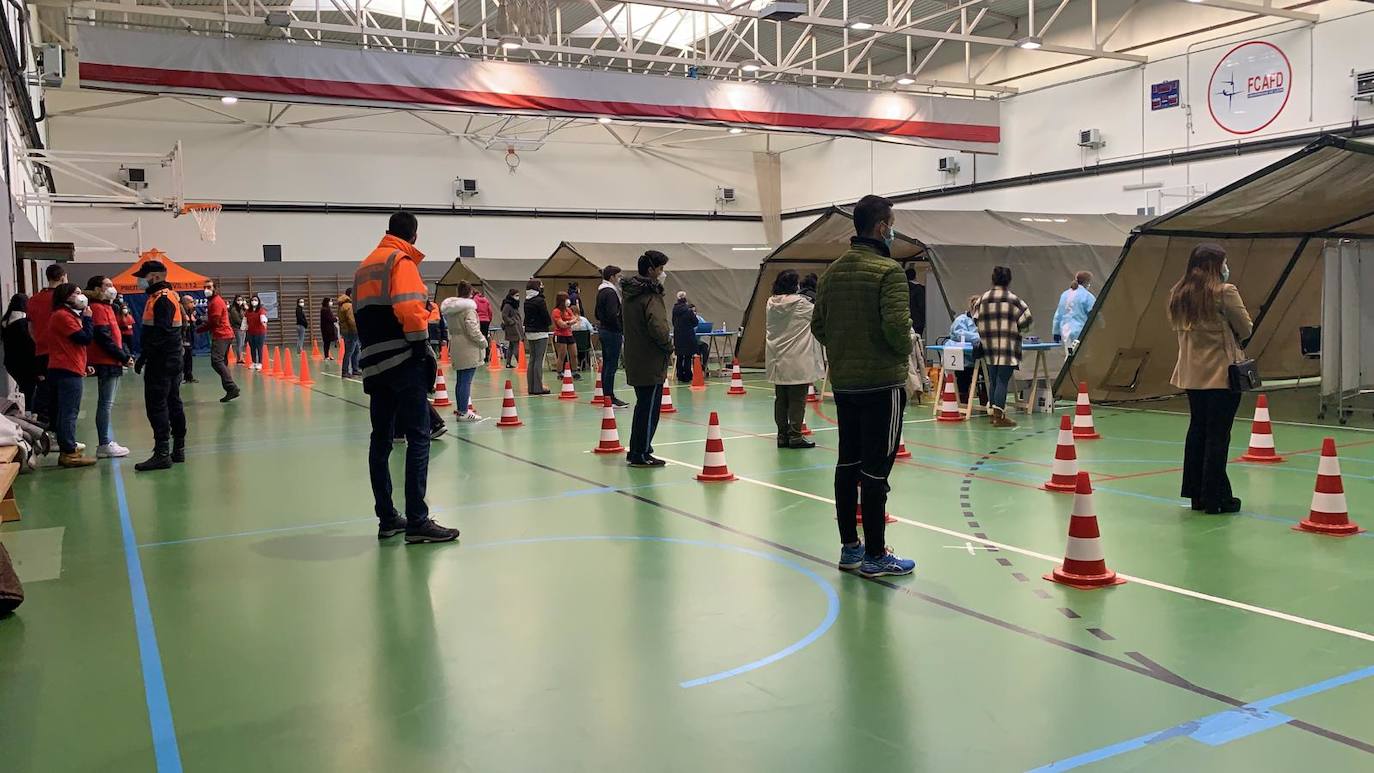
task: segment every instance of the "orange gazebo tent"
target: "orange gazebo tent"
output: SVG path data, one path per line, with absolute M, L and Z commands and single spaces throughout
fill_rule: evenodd
M 143 290 L 138 285 L 137 280 L 133 275 L 146 260 L 158 260 L 168 268 L 168 281 L 174 290 L 179 292 L 198 291 L 203 289 L 203 285 L 207 278 L 176 263 L 165 253 L 156 249 L 151 249 L 141 254 L 133 264 L 112 279 L 117 291 L 124 295 L 142 294 Z

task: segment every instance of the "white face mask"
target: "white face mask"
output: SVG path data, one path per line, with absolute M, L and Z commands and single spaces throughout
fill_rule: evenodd
M 564 306 L 566 307 L 570 307 L 571 305 L 571 300 L 565 300 L 564 302 Z
M 116 289 L 112 286 L 104 289 L 103 293 L 104 297 L 107 301 L 114 301 L 118 294 Z
M 660 282 L 664 282 L 668 277 L 669 273 L 667 269 L 663 269 L 658 278 Z
M 257 308 L 259 304 L 260 303 L 256 300 L 255 300 L 251 302 L 251 304 L 253 308 Z
M 88 306 L 88 300 L 86 296 L 78 292 L 69 299 L 69 304 L 75 309 L 79 311 L 85 310 Z

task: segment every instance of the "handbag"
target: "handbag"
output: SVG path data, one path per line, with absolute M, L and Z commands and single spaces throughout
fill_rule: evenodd
M 1228 386 L 1231 391 L 1242 392 L 1253 391 L 1262 387 L 1262 381 L 1255 360 L 1246 356 L 1235 337 L 1235 331 L 1223 320 L 1227 334 L 1226 338 L 1232 349 L 1231 357 L 1232 361 L 1228 369 Z

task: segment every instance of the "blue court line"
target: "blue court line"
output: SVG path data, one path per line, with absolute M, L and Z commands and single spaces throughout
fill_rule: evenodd
M 117 458 L 112 465 L 120 520 L 121 532 L 129 581 L 145 696 L 153 743 L 157 772 L 162 773 L 181 773 L 182 765 L 152 614 L 123 482 L 120 462 Z
M 1055 773 L 1072 770 L 1175 738 L 1186 737 L 1213 746 L 1221 745 L 1292 721 L 1292 717 L 1273 711 L 1274 707 L 1374 676 L 1374 665 L 1351 672 L 1198 719 L 1185 722 L 1170 728 L 1144 735 L 1033 769 L 1030 773 Z
M 713 674 L 681 682 L 679 686 L 685 689 L 706 685 L 759 669 L 798 652 L 816 641 L 830 629 L 838 618 L 840 603 L 838 594 L 831 585 L 812 570 L 786 557 L 739 546 L 692 539 L 634 535 L 600 535 L 596 536 L 565 536 L 516 539 L 469 545 L 469 549 L 474 549 L 557 542 L 621 541 L 628 542 L 651 542 L 708 547 L 736 552 L 767 560 L 798 572 L 809 579 L 820 588 L 827 598 L 827 612 L 821 623 L 801 639 L 777 652 L 743 665 Z

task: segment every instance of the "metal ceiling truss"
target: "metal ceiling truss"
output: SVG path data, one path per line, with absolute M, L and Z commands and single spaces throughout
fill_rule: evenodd
M 1036 51 L 1063 56 L 1145 63 L 1146 55 L 1109 49 L 1105 46 L 1139 2 L 1131 3 L 1106 34 L 1100 36 L 1098 0 L 1059 0 L 1047 19 L 1037 26 L 1036 0 L 1027 0 L 1024 18 L 993 11 L 986 0 L 947 0 L 945 9 L 919 15 L 912 12 L 919 0 L 888 0 L 884 18 L 869 20 L 869 29 L 853 30 L 849 0 L 806 0 L 808 12 L 785 22 L 764 19 L 749 0 L 632 0 L 553 0 L 553 34 L 525 40 L 517 52 L 506 51 L 494 23 L 499 13 L 499 0 L 479 0 L 477 18 L 462 20 L 462 1 L 441 12 L 433 0 L 414 0 L 420 18 L 409 19 L 374 13 L 357 0 L 315 0 L 314 10 L 266 4 L 260 0 L 221 0 L 221 5 L 177 5 L 175 0 L 112 2 L 108 0 L 36 0 L 35 5 L 68 9 L 68 24 L 109 24 L 139 26 L 173 26 L 199 34 L 281 37 L 298 44 L 349 44 L 394 51 L 432 53 L 492 59 L 527 58 L 550 65 L 683 75 L 693 66 L 697 78 L 744 78 L 864 89 L 890 88 L 986 97 L 1016 93 L 1013 87 L 979 82 L 990 66 L 1029 37 L 1040 42 Z M 1273 5 L 1273 0 L 1188 0 L 1193 4 L 1295 20 L 1316 21 L 1318 15 Z M 1088 4 L 1091 21 L 1090 40 L 1080 41 L 1047 37 L 1070 4 Z M 942 48 L 951 43 L 963 46 L 964 79 L 923 77 Z M 565 7 L 576 24 L 588 18 L 601 21 L 595 37 L 562 28 Z M 286 13 L 292 21 L 288 28 L 266 26 L 268 12 Z M 988 23 L 1010 25 L 1012 38 L 977 31 Z M 690 22 L 694 41 L 680 47 L 668 43 Z M 703 12 L 730 19 L 696 30 Z M 739 67 L 748 58 L 758 69 L 746 75 Z M 668 30 L 666 37 L 651 39 L 660 30 Z M 912 81 L 898 86 L 895 77 Z M 280 115 L 268 120 L 278 126 Z

